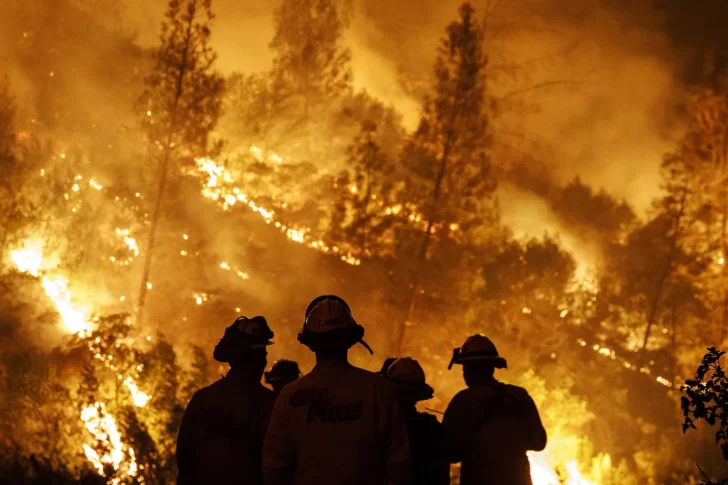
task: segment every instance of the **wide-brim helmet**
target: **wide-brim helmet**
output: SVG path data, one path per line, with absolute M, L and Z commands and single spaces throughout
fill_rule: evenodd
M 398 398 L 413 401 L 421 401 L 431 399 L 434 394 L 433 388 L 427 384 L 424 371 L 417 361 L 408 357 L 395 359 L 388 367 L 384 376 L 395 385 Z
M 239 359 L 247 354 L 263 350 L 268 346 L 273 344 L 272 339 L 274 334 L 268 325 L 266 319 L 261 316 L 250 318 L 244 316 L 240 316 L 228 327 L 227 327 L 223 336 L 216 346 L 213 353 L 214 359 L 220 362 L 229 363 Z
M 491 365 L 495 368 L 507 368 L 507 363 L 505 359 L 501 357 L 492 341 L 488 338 L 480 334 L 476 334 L 467 338 L 465 342 L 461 347 L 454 349 L 452 358 L 447 369 L 451 369 L 453 364 L 462 364 L 469 361 L 479 361 L 487 363 Z
M 369 352 L 374 353 L 363 339 L 364 328 L 356 322 L 347 303 L 340 297 L 333 295 L 324 295 L 316 298 L 307 306 L 303 327 L 298 336 L 299 341 L 313 350 L 322 345 L 329 346 L 339 346 L 348 348 L 357 343 L 362 344 Z
M 282 359 L 275 362 L 270 371 L 264 373 L 266 384 L 272 384 L 280 382 L 291 382 L 299 378 L 301 374 L 298 364 L 294 361 Z

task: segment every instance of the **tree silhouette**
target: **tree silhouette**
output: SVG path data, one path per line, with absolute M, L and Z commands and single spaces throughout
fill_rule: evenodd
M 275 12 L 274 19 L 276 34 L 270 45 L 274 52 L 273 80 L 274 90 L 279 92 L 287 105 L 284 109 L 291 111 L 299 118 L 306 118 L 320 114 L 321 109 L 329 106 L 332 100 L 339 98 L 350 88 L 351 74 L 349 63 L 351 56 L 350 50 L 343 46 L 343 31 L 345 26 L 335 0 L 284 0 Z
M 481 31 L 472 6 L 466 2 L 459 10 L 460 20 L 452 23 L 447 27 L 434 68 L 435 82 L 432 95 L 426 99 L 419 127 L 403 151 L 403 162 L 409 169 L 412 195 L 424 214 L 424 233 L 415 247 L 414 274 L 406 303 L 404 318 L 400 324 L 396 341 L 398 351 L 403 343 L 405 324 L 412 316 L 420 283 L 422 265 L 426 263 L 435 227 L 441 239 L 458 230 L 470 235 L 475 228 L 492 221 L 492 195 L 496 187 L 487 154 L 490 141 L 487 133 L 488 121 L 485 111 L 485 89 L 484 68 L 487 63 L 482 51 Z
M 210 23 L 214 17 L 211 8 L 211 0 L 170 0 L 161 29 L 160 44 L 155 54 L 156 60 L 155 68 L 145 81 L 145 89 L 139 101 L 142 118 L 150 146 L 149 155 L 158 167 L 158 181 L 143 269 L 139 296 L 138 319 L 142 320 L 147 291 L 147 285 L 153 259 L 157 232 L 163 210 L 171 168 L 181 169 L 180 164 L 190 164 L 195 158 L 211 154 L 210 133 L 220 117 L 223 80 L 214 69 L 216 54 L 209 45 Z
M 703 420 L 712 427 L 717 425 L 718 429 L 715 434 L 716 443 L 722 448 L 724 460 L 728 461 L 728 379 L 723 368 L 720 364 L 720 359 L 727 352 L 718 350 L 712 346 L 697 369 L 695 378 L 687 380 L 682 389 L 686 396 L 681 396 L 681 407 L 684 418 L 682 428 L 685 433 L 689 428 L 696 429 L 695 422 Z M 704 484 L 711 485 L 710 479 L 706 476 Z M 723 479 L 719 485 L 728 484 L 728 479 Z

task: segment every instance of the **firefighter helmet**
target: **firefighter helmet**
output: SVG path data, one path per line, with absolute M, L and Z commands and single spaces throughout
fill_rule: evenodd
M 287 383 L 292 382 L 300 377 L 301 374 L 297 362 L 283 359 L 274 363 L 270 371 L 264 373 L 266 383 L 271 384 L 279 382 L 285 382 Z
M 395 359 L 391 364 L 386 371 L 386 378 L 394 383 L 399 398 L 415 401 L 421 401 L 431 399 L 434 393 L 433 388 L 426 383 L 425 373 L 419 363 L 415 360 L 409 357 Z
M 373 355 L 372 349 L 363 341 L 364 328 L 355 321 L 348 305 L 342 298 L 334 295 L 324 295 L 318 297 L 311 302 L 307 308 L 303 327 L 298 336 L 298 340 L 314 350 L 318 346 L 324 343 L 349 347 L 357 343 L 361 344 Z
M 469 361 L 476 361 L 489 362 L 495 368 L 506 368 L 507 364 L 506 360 L 500 356 L 495 346 L 490 339 L 480 334 L 476 334 L 467 338 L 462 347 L 454 349 L 452 358 L 447 369 L 451 369 L 453 364 L 462 364 Z
M 265 318 L 261 316 L 257 316 L 250 319 L 244 316 L 240 316 L 226 329 L 222 338 L 215 347 L 213 355 L 216 361 L 229 363 L 237 359 L 241 356 L 266 347 L 273 344 L 271 340 L 275 335 L 269 327 Z

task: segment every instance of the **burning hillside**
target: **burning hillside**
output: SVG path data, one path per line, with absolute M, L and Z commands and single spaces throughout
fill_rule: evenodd
M 169 1 L 157 42 L 130 35 L 139 2 L 62 0 L 53 2 L 12 0 L 0 6 L 0 52 L 5 60 L 0 96 L 1 232 L 0 273 L 0 393 L 8 409 L 0 421 L 0 471 L 19 474 L 25 457 L 36 456 L 70 480 L 89 478 L 106 484 L 175 482 L 175 438 L 191 395 L 227 370 L 209 361 L 214 343 L 237 315 L 265 314 L 276 335 L 269 359 L 294 358 L 308 371 L 313 357 L 295 341 L 307 302 L 318 293 L 339 293 L 349 301 L 377 355 L 353 354 L 356 364 L 374 370 L 389 356 L 410 355 L 420 361 L 436 394 L 425 406 L 440 413 L 464 383 L 447 365 L 452 349 L 473 333 L 489 334 L 512 366 L 497 377 L 528 389 L 538 407 L 550 439 L 545 451 L 529 454 L 533 485 L 580 485 L 697 483 L 695 460 L 712 476 L 720 472 L 710 437 L 681 437 L 678 391 L 707 346 L 728 342 L 728 202 L 726 81 L 722 58 L 710 51 L 712 70 L 689 88 L 679 88 L 678 74 L 645 52 L 621 62 L 619 70 L 654 74 L 662 91 L 643 95 L 627 119 L 648 120 L 660 129 L 632 134 L 622 150 L 604 150 L 607 127 L 616 118 L 582 104 L 627 106 L 619 90 L 637 81 L 630 76 L 592 92 L 592 54 L 605 62 L 620 57 L 620 45 L 594 50 L 602 31 L 582 41 L 570 17 L 583 15 L 525 1 L 429 5 L 443 15 L 372 1 L 282 0 L 274 12 L 253 2 L 241 11 L 220 0 L 220 12 L 244 16 L 268 36 L 270 64 L 264 69 L 246 69 L 215 34 L 230 38 L 230 23 L 209 0 Z M 599 4 L 588 25 L 612 25 L 619 19 L 640 18 L 630 35 L 653 40 L 657 53 L 666 41 L 652 20 L 658 13 Z M 618 163 L 621 171 L 659 159 L 648 172 L 633 198 L 613 173 L 602 182 L 597 169 L 583 165 L 594 159 L 610 173 L 615 157 L 646 157 Z M 603 125 L 575 127 L 594 144 L 535 137 L 602 114 Z M 566 122 L 553 106 L 561 103 L 576 120 Z M 585 71 L 565 78 L 569 61 Z M 681 91 L 669 107 L 660 104 L 675 90 Z M 414 46 L 426 52 L 403 53 Z

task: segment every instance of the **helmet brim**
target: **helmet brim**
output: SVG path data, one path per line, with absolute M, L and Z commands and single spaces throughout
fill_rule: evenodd
M 222 363 L 230 363 L 244 355 L 250 354 L 264 349 L 273 344 L 272 341 L 253 343 L 237 342 L 225 341 L 223 338 L 216 346 L 213 352 L 213 359 Z
M 471 356 L 465 355 L 460 355 L 454 363 L 457 364 L 462 364 L 466 362 L 473 362 L 478 361 L 490 364 L 495 368 L 500 368 L 502 369 L 507 368 L 507 361 L 503 357 L 497 356 L 491 356 L 475 355 Z
M 297 339 L 301 343 L 305 345 L 315 352 L 317 347 L 325 346 L 326 347 L 342 347 L 349 348 L 358 343 L 362 345 L 373 355 L 373 351 L 363 339 L 364 329 L 358 324 L 354 323 L 353 325 L 332 330 L 325 332 L 313 332 L 307 331 L 305 327 L 298 335 Z
M 429 385 L 425 383 L 407 383 L 388 378 L 395 386 L 397 397 L 400 399 L 419 402 L 431 399 L 434 397 L 434 389 Z

